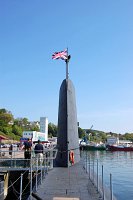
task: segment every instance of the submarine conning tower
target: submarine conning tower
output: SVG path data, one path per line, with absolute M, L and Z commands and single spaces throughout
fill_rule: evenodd
M 78 130 L 77 115 L 76 102 L 74 85 L 70 79 L 64 79 L 61 85 L 59 95 L 59 99 L 58 118 L 58 124 L 57 143 L 57 147 L 58 149 L 57 156 L 55 161 L 55 165 L 58 167 L 68 167 L 71 165 L 70 160 L 70 152 L 73 151 L 74 155 L 74 164 L 80 161 L 79 143 Z

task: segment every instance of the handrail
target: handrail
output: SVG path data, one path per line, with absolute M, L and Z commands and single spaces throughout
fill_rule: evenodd
M 99 161 L 97 160 L 91 159 L 90 155 L 86 153 L 82 155 L 84 156 L 82 157 L 84 165 L 83 167 L 89 175 L 89 178 L 96 187 L 98 192 L 101 194 L 101 199 L 104 200 L 110 199 L 111 200 L 117 200 L 117 199 L 113 193 L 113 187 L 112 178 L 112 174 L 110 174 L 110 188 L 109 188 L 105 185 L 103 180 L 104 176 L 103 171 L 103 164 L 102 166 L 102 170 L 101 168 L 102 173 L 101 175 L 102 177 L 99 176 Z
M 0 156 L 0 160 L 2 157 L 9 157 L 7 156 L 11 157 L 12 156 L 10 155 L 14 156 L 19 154 L 20 155 L 21 154 L 23 158 L 23 154 L 25 151 L 23 148 L 22 150 L 20 149 L 16 150 L 18 149 L 14 150 L 4 150 L 0 148 L 0 154 L 4 154 Z M 55 152 L 58 150 L 54 148 L 48 148 L 43 150 L 43 154 L 48 153 L 46 152 L 51 152 L 51 151 Z M 34 149 L 32 149 L 27 151 L 31 152 L 32 155 L 35 155 L 35 153 Z M 11 155 L 9 154 L 11 153 Z
M 9 151 L 3 151 L 6 153 L 5 156 L 0 157 L 0 170 L 2 171 L 9 170 L 7 171 L 16 170 L 22 170 L 30 168 L 30 162 L 32 163 L 33 169 L 34 171 L 36 167 L 37 157 L 34 152 L 34 150 L 31 150 L 31 159 L 25 159 L 24 156 L 24 151 L 20 151 L 14 150 L 13 149 L 11 157 L 9 154 L 8 156 Z M 47 165 L 49 168 L 53 168 L 53 161 L 56 157 L 57 153 L 57 149 L 45 149 L 43 153 L 43 157 L 39 159 L 38 168 L 40 169 L 42 164 L 42 168 L 45 168 Z
M 42 162 L 36 157 L 27 160 L 31 162 L 27 169 L 23 167 L 24 171 L 23 173 L 21 172 L 20 176 L 13 182 L 10 181 L 10 184 L 7 190 L 12 188 L 13 191 L 15 195 L 19 200 L 23 197 L 28 195 L 33 196 L 38 200 L 43 200 L 38 197 L 34 195 L 34 187 L 37 192 L 38 185 L 41 183 L 42 183 L 42 179 L 48 174 L 48 171 L 50 168 L 49 164 L 53 164 L 47 161 L 51 160 L 55 158 L 55 157 L 48 158 L 50 157 L 48 157 L 42 160 Z M 26 160 L 28 159 L 17 158 L 19 159 L 14 158 L 10 159 L 5 158 L 7 159 L 0 159 L 0 164 L 2 167 L 1 169 L 0 167 L 0 171 L 2 171 L 3 166 L 2 165 L 3 162 L 15 162 L 17 165 L 16 161 L 28 161 Z M 27 170 L 29 170 L 30 177 L 28 182 L 23 188 L 23 183 L 22 178 L 25 173 L 27 173 Z M 19 186 L 20 183 L 20 191 L 15 189 L 15 183 L 17 182 Z M 32 188 L 33 181 L 34 177 L 36 181 L 36 184 Z M 4 194 L 4 189 L 2 189 L 0 195 Z M 26 191 L 29 186 L 30 184 L 30 193 L 28 190 L 28 192 Z M 8 171 L 10 170 L 9 165 L 6 170 Z M 22 168 L 20 168 L 18 169 L 22 171 Z M 15 168 L 14 168 L 15 170 L 17 169 Z M 10 166 L 10 163 L 9 164 Z

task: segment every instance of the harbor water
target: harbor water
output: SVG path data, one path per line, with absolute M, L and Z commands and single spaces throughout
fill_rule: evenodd
M 125 199 L 129 200 L 133 200 L 133 152 L 115 151 L 114 152 L 108 151 L 87 151 L 87 156 L 90 160 L 91 163 L 95 163 L 94 171 L 96 172 L 97 169 L 96 164 L 98 160 L 98 169 L 99 177 L 101 177 L 102 171 L 102 166 L 103 164 L 104 178 L 104 182 L 105 186 L 109 187 L 110 183 L 110 174 L 112 174 L 113 192 L 114 195 L 116 196 L 117 200 L 125 200 Z

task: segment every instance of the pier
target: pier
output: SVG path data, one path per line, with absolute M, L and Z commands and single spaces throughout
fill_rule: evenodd
M 62 168 L 56 167 L 49 171 L 48 174 L 43 182 L 38 188 L 37 192 L 36 193 L 39 198 L 43 200 L 45 199 L 48 200 L 98 200 L 100 199 L 100 195 L 96 188 L 92 182 L 89 178 L 88 175 L 83 167 L 83 164 L 81 160 L 80 162 L 68 168 Z
M 9 151 L 2 151 L 2 154 L 6 155 L 6 157 L 2 156 L 0 159 L 0 170 L 1 174 L 5 177 L 1 183 L 0 194 L 0 199 L 2 200 L 6 199 L 10 199 L 10 197 L 16 190 L 16 197 L 13 197 L 14 200 L 116 200 L 111 189 L 106 187 L 100 183 L 101 181 L 96 171 L 98 171 L 97 164 L 89 160 L 89 155 L 85 151 L 80 153 L 80 161 L 72 166 L 66 167 L 52 167 L 57 154 L 57 149 L 45 149 L 44 156 L 42 162 L 39 162 L 34 156 L 34 152 L 32 152 L 32 157 L 27 166 L 25 165 L 27 161 L 23 156 L 23 151 L 14 150 L 12 156 L 13 157 L 8 157 Z M 46 158 L 46 152 L 48 156 Z M 111 187 L 112 189 L 112 182 Z

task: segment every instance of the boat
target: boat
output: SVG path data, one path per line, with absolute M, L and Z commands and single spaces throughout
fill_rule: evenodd
M 106 150 L 106 149 L 105 145 L 101 144 L 97 144 L 93 143 L 95 144 L 81 144 L 80 146 L 80 150 Z
M 133 146 L 129 145 L 107 145 L 106 148 L 106 150 L 113 151 L 133 151 Z

